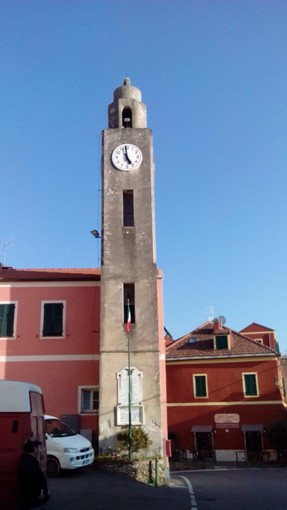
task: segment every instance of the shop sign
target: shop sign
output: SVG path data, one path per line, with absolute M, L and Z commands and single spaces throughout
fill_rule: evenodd
M 227 428 L 225 429 L 232 428 L 239 428 L 240 417 L 239 414 L 235 413 L 225 413 L 219 414 L 219 413 L 214 415 L 214 420 L 217 428 Z

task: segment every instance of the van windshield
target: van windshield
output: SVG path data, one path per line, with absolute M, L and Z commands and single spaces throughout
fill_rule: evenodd
M 78 434 L 69 427 L 69 426 L 57 419 L 45 419 L 45 424 L 46 432 L 49 436 L 54 437 L 66 437 L 75 435 Z

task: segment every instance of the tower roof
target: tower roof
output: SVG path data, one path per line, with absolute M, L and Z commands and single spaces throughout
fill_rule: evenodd
M 127 76 L 124 80 L 124 81 L 122 86 L 117 88 L 114 92 L 114 101 L 116 101 L 121 98 L 126 99 L 133 99 L 138 101 L 141 102 L 141 91 L 137 88 L 131 85 L 131 81 Z

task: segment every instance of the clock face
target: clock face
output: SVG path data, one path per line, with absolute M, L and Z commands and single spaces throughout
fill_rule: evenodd
M 127 142 L 126 144 L 122 144 L 115 148 L 112 154 L 112 161 L 115 167 L 120 170 L 127 171 L 138 168 L 142 161 L 142 153 L 140 149 L 136 146 Z

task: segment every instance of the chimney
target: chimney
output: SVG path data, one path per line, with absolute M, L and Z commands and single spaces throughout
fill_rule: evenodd
M 219 318 L 214 318 L 213 321 L 214 330 L 218 330 L 222 328 L 222 325 Z

